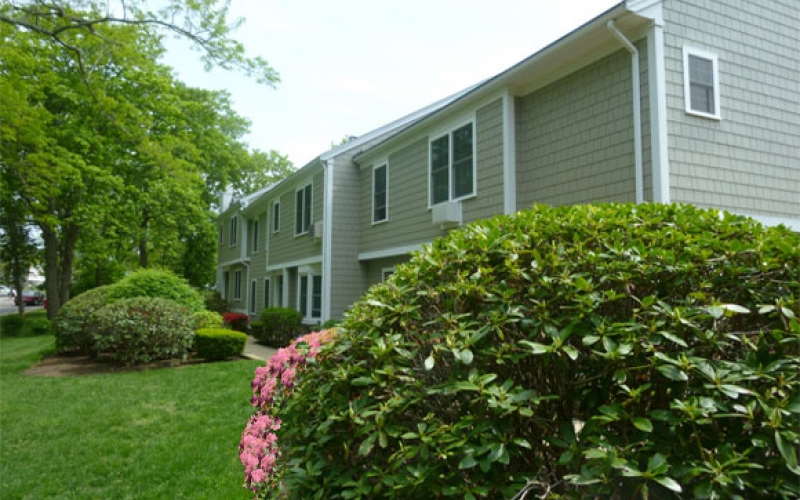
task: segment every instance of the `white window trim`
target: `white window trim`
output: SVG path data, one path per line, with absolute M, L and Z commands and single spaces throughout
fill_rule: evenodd
M 683 68 L 684 90 L 685 110 L 686 114 L 717 120 L 721 120 L 720 84 L 718 66 L 718 57 L 716 54 L 688 46 L 683 46 Z M 705 59 L 710 60 L 712 64 L 713 90 L 714 106 L 714 113 L 707 113 L 702 111 L 694 110 L 691 106 L 691 95 L 689 67 L 689 56 L 693 56 Z
M 477 130 L 475 116 L 470 116 L 469 118 L 459 122 L 454 125 L 441 130 L 434 134 L 429 135 L 427 155 L 428 155 L 427 183 L 428 189 L 428 209 L 440 204 L 464 200 L 476 197 L 477 193 Z M 457 198 L 453 198 L 453 191 L 452 158 L 453 144 L 452 133 L 456 130 L 470 124 L 472 125 L 472 193 Z M 437 203 L 433 203 L 432 196 L 431 176 L 432 168 L 431 144 L 442 137 L 450 135 L 448 142 L 449 175 L 448 180 L 448 199 Z
M 384 161 L 373 166 L 372 173 L 372 208 L 371 213 L 372 225 L 382 224 L 388 222 L 389 218 L 389 167 L 388 162 Z M 385 210 L 385 217 L 380 220 L 375 220 L 375 188 L 376 190 L 375 181 L 375 172 L 381 168 L 385 168 Z
M 229 225 L 229 247 L 236 247 L 238 244 L 238 215 L 231 217 Z
M 322 277 L 320 270 L 308 267 L 299 269 L 297 277 L 297 286 L 296 297 L 297 309 L 301 311 L 301 281 L 304 276 L 307 280 L 307 285 L 308 285 L 306 301 L 306 313 L 303 317 L 303 323 L 317 323 L 321 318 L 322 312 L 320 308 L 320 316 L 311 316 L 313 309 L 313 282 L 315 277 Z M 321 293 L 324 293 L 324 285 L 321 288 Z
M 273 203 L 272 222 L 271 226 L 273 233 L 279 233 L 281 224 L 280 225 L 281 220 L 280 207 L 280 201 L 276 201 Z M 275 217 L 277 212 L 277 221 L 276 221 Z M 276 222 L 278 223 L 276 227 Z
M 234 272 L 233 296 L 233 300 L 241 300 L 242 277 L 242 273 L 241 269 Z
M 381 269 L 381 281 L 384 282 L 388 279 L 387 272 L 390 275 L 395 273 L 395 267 L 386 267 Z
M 295 211 L 295 219 L 294 224 L 295 236 L 301 236 L 308 235 L 313 228 L 314 223 L 313 218 L 313 183 L 308 183 L 295 190 L 295 197 L 294 201 Z M 302 215 L 297 213 L 297 194 L 302 191 L 305 198 L 305 189 L 311 185 L 310 196 L 311 198 L 309 208 L 310 212 L 309 216 L 310 224 L 303 232 L 297 232 L 297 217 Z M 302 206 L 305 211 L 306 204 L 304 198 Z M 303 211 L 302 217 L 304 218 L 305 213 Z

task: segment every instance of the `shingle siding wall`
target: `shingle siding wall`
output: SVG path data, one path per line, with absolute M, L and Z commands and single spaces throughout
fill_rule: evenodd
M 558 205 L 610 201 L 635 201 L 631 68 L 630 54 L 624 50 L 620 50 L 528 95 L 517 100 L 517 189 L 518 208 L 525 209 L 535 202 Z M 646 52 L 644 42 L 639 42 L 640 52 Z
M 273 266 L 286 262 L 292 262 L 321 255 L 321 242 L 313 237 L 313 234 L 306 234 L 295 236 L 296 191 L 312 182 L 312 226 L 309 233 L 313 233 L 313 223 L 322 220 L 324 192 L 324 173 L 321 167 L 312 176 L 277 191 L 280 197 L 280 232 L 270 234 L 269 265 Z
M 241 255 L 240 245 L 241 241 L 241 235 L 237 235 L 237 244 L 232 247 L 230 245 L 231 215 L 229 215 L 224 217 L 222 225 L 222 238 L 218 246 L 218 262 L 221 263 L 229 262 L 236 259 L 239 259 Z M 242 217 L 239 216 L 237 227 L 241 230 Z
M 800 219 L 800 64 L 800 4 L 795 0 L 756 2 L 741 0 L 666 0 L 664 4 L 666 88 L 668 115 L 670 176 L 670 193 L 672 200 L 748 213 Z M 682 51 L 684 45 L 717 54 L 719 67 L 721 120 L 717 121 L 685 114 Z
M 477 188 L 476 197 L 463 202 L 463 216 L 464 222 L 490 217 L 499 213 L 503 213 L 504 207 L 503 130 L 503 111 L 502 100 L 499 99 L 479 109 L 476 114 L 477 162 Z

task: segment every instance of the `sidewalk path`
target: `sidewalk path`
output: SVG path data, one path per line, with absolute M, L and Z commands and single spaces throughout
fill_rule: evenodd
M 266 361 L 274 355 L 277 351 L 276 349 L 259 344 L 254 337 L 248 335 L 247 342 L 243 355 L 247 358 Z

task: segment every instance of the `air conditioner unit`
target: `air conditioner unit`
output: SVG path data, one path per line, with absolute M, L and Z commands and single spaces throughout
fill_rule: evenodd
M 314 239 L 319 240 L 323 238 L 324 228 L 324 222 L 322 221 L 318 221 L 314 223 L 313 228 L 313 235 Z
M 439 226 L 444 229 L 456 227 L 462 224 L 462 209 L 461 202 L 454 201 L 438 204 L 432 208 L 432 223 Z

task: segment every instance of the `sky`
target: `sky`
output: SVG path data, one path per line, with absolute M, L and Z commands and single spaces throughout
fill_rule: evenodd
M 234 32 L 234 38 L 243 43 L 249 56 L 263 56 L 282 78 L 274 89 L 236 73 L 219 70 L 205 72 L 198 53 L 179 40 L 166 40 L 167 53 L 162 62 L 174 68 L 180 80 L 191 86 L 230 92 L 235 112 L 251 121 L 251 131 L 244 139 L 252 149 L 279 151 L 299 168 L 348 136 L 360 136 L 507 69 L 618 3 L 614 0 L 293 0 L 231 0 L 231 19 L 243 18 L 245 23 Z

